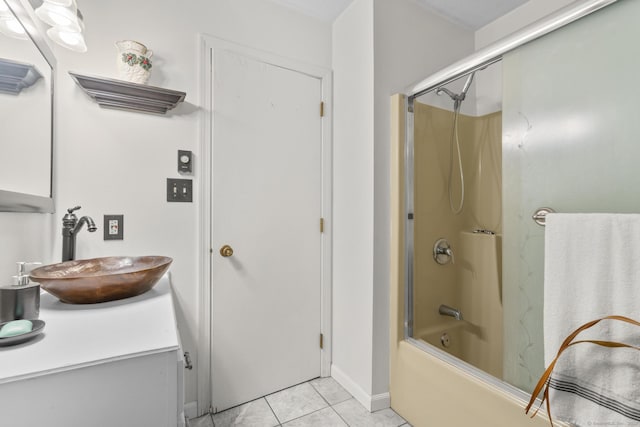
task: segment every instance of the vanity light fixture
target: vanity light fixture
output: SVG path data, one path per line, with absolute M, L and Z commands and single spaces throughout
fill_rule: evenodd
M 52 26 L 64 27 L 79 32 L 81 31 L 79 20 L 77 16 L 77 6 L 75 2 L 67 7 L 52 3 L 48 0 L 44 0 L 41 6 L 35 10 L 36 16 L 45 23 Z
M 52 41 L 66 48 L 76 52 L 87 52 L 87 47 L 83 36 L 84 26 L 83 17 L 77 6 L 76 0 L 43 0 L 41 5 L 35 9 L 36 16 L 43 22 L 52 27 L 47 30 L 47 34 Z
M 47 30 L 47 34 L 49 38 L 58 44 L 76 52 L 82 53 L 87 51 L 87 47 L 83 37 L 82 33 L 78 32 L 74 32 L 68 31 L 63 28 L 57 27 L 52 27 Z
M 73 0 L 46 0 L 46 2 L 51 4 L 60 6 L 67 7 L 71 6 L 73 2 Z
M 25 30 L 22 26 L 17 19 L 12 16 L 8 17 L 2 16 L 0 18 L 0 32 L 7 36 L 18 39 L 25 40 L 29 38 Z

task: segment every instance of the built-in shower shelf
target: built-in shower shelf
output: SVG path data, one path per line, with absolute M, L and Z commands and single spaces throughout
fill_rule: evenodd
M 165 114 L 184 100 L 186 93 L 178 91 L 125 81 L 100 77 L 81 75 L 73 72 L 69 72 L 74 81 L 92 98 L 102 107 L 107 108 L 150 113 Z

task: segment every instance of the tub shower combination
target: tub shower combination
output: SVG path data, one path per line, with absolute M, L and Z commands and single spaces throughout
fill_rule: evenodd
M 470 114 L 464 114 L 461 110 L 474 81 L 475 72 L 461 79 L 462 89 L 458 92 L 443 86 L 415 101 L 413 107 L 414 145 L 406 153 L 407 175 L 406 198 L 412 205 L 406 220 L 408 261 L 407 274 L 411 285 L 406 309 L 409 313 L 408 335 L 434 346 L 498 378 L 503 377 L 502 356 L 503 316 L 501 282 L 501 111 L 479 116 L 474 115 L 475 108 L 469 108 Z
M 523 412 L 546 365 L 544 353 L 556 345 L 545 337 L 546 313 L 555 314 L 546 300 L 554 296 L 543 287 L 562 292 L 567 281 L 545 280 L 548 233 L 530 218 L 542 206 L 552 206 L 560 212 L 639 212 L 638 199 L 632 192 L 637 186 L 638 122 L 630 118 L 637 109 L 627 90 L 637 78 L 637 58 L 619 40 L 637 40 L 638 1 L 579 0 L 441 70 L 392 97 L 391 181 L 392 251 L 390 386 L 394 408 L 413 425 L 493 425 L 503 427 L 518 425 L 549 426 L 541 412 L 531 421 Z M 611 286 L 600 280 L 596 289 L 610 297 L 628 295 L 623 286 Z M 621 264 L 622 256 L 603 257 L 608 267 Z M 577 235 L 595 243 L 596 237 L 579 229 Z M 621 392 L 615 386 L 617 396 L 632 396 L 637 389 Z M 584 280 L 568 280 L 583 289 Z M 563 88 L 562 97 L 548 87 Z M 585 264 L 581 257 L 570 264 Z M 594 373 L 598 370 L 576 363 Z

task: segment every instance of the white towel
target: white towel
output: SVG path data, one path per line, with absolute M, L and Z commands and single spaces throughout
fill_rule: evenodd
M 640 321 L 640 214 L 550 214 L 546 216 L 545 239 L 544 316 L 545 367 L 551 362 L 565 337 L 584 323 L 609 315 L 621 315 Z M 640 351 L 623 348 L 612 349 L 584 343 L 566 350 L 560 357 L 552 375 L 550 394 L 552 416 L 579 426 L 640 425 Z M 640 346 L 640 328 L 617 321 L 606 320 L 579 335 L 576 339 L 596 339 L 622 342 Z

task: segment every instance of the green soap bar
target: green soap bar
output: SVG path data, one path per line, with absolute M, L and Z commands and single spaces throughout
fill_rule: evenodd
M 5 324 L 0 330 L 0 338 L 4 338 L 19 335 L 30 332 L 32 330 L 33 326 L 32 322 L 28 320 L 15 320 Z

